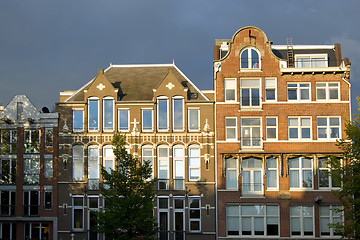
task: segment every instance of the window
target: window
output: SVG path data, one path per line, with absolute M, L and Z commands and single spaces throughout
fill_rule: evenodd
M 254 158 L 250 157 L 252 158 L 246 158 L 242 160 L 242 174 L 241 172 L 242 180 L 242 194 L 245 195 L 253 195 L 262 194 L 263 192 L 263 180 L 262 161 L 263 160 Z
M 142 131 L 145 132 L 149 131 L 149 132 L 153 131 L 153 110 L 151 109 L 142 109 Z
M 72 198 L 72 215 L 73 217 L 72 222 L 72 226 L 73 230 L 78 231 L 82 231 L 84 227 L 84 201 L 83 197 L 82 197 L 77 196 Z
M 84 153 L 83 146 L 81 145 L 74 145 L 72 151 L 73 168 L 72 171 L 73 181 L 83 181 L 84 179 Z
M 238 188 L 238 169 L 237 164 L 238 160 L 235 158 L 228 158 L 224 161 L 226 161 L 226 189 L 233 190 L 237 190 Z
M 240 79 L 240 86 L 241 102 L 241 106 L 246 107 L 259 107 L 260 105 L 260 79 Z
M 189 200 L 189 231 L 192 232 L 197 232 L 201 231 L 201 201 L 200 197 L 189 197 L 188 202 Z
M 276 79 L 274 78 L 265 78 L 265 97 L 266 101 L 276 101 Z
M 328 65 L 328 63 L 327 54 L 316 54 L 308 55 L 296 54 L 295 57 L 296 67 L 299 68 L 304 68 L 323 67 L 327 67 Z
M 300 158 L 293 158 L 289 159 L 289 177 L 290 189 L 298 188 L 299 189 L 309 189 L 313 188 L 313 176 L 312 163 L 312 159 L 307 158 L 303 157 L 298 157 Z
M 0 238 L 3 239 L 17 239 L 17 234 L 16 223 L 4 222 L 0 222 Z
M 339 139 L 340 137 L 340 117 L 318 117 L 317 120 L 317 124 L 318 140 L 323 139 L 331 140 L 334 139 Z
M 0 201 L 1 216 L 15 216 L 15 211 L 16 203 L 15 199 L 16 193 L 15 191 L 0 191 L 1 203 Z
M 200 131 L 200 109 L 195 109 L 189 108 L 188 111 L 188 125 L 189 131 Z
M 31 130 L 28 129 L 24 130 L 24 153 L 39 153 L 40 151 L 40 131 L 38 130 Z
M 1 179 L 0 183 L 3 184 L 15 184 L 16 182 L 16 156 L 12 156 L 9 158 L 0 158 L 1 165 L 1 169 L 0 173 Z
M 150 166 L 152 170 L 151 174 L 150 179 L 153 179 L 154 177 L 154 162 L 153 151 L 153 147 L 149 145 L 146 145 L 142 147 L 142 163 L 147 162 L 149 162 Z
M 311 117 L 288 117 L 288 122 L 289 140 L 310 140 L 312 139 L 311 134 Z
M 45 186 L 44 189 L 44 208 L 48 210 L 51 210 L 52 208 L 52 201 L 53 197 L 52 186 Z
M 169 151 L 168 146 L 162 145 L 160 146 L 158 146 L 158 154 L 157 152 L 158 158 L 158 189 L 161 190 L 168 190 L 168 186 L 169 186 L 168 182 L 169 178 Z
M 161 240 L 165 240 L 169 239 L 169 219 L 169 201 L 168 197 L 158 197 L 158 222 L 159 227 L 158 228 L 158 238 Z
M 244 147 L 260 147 L 261 145 L 261 130 L 260 132 L 261 126 L 261 118 L 255 117 L 253 118 L 241 118 L 241 145 Z
M 44 177 L 47 178 L 53 178 L 53 156 L 49 154 L 46 154 L 44 160 Z
M 157 101 L 157 118 L 158 130 L 161 131 L 167 131 L 169 130 L 168 113 L 168 99 L 160 98 Z
M 75 132 L 79 131 L 83 131 L 84 129 L 84 110 L 82 109 L 73 109 L 73 131 Z
M 120 109 L 118 110 L 119 122 L 119 131 L 129 131 L 129 110 L 127 109 Z
M 191 145 L 188 150 L 189 152 L 189 160 L 188 158 L 189 164 L 189 181 L 199 181 L 200 179 L 200 147 L 196 145 Z
M 13 130 L 1 129 L 1 153 L 4 154 L 14 154 L 16 153 L 17 139 L 17 130 Z
M 226 205 L 226 230 L 228 236 L 279 236 L 279 206 L 275 205 Z
M 104 131 L 113 131 L 114 127 L 114 100 L 111 98 L 104 98 L 103 101 L 103 127 Z
M 228 141 L 235 141 L 237 140 L 237 136 L 236 131 L 237 131 L 236 122 L 236 117 L 225 117 L 225 140 Z
M 310 101 L 310 83 L 288 83 L 287 85 L 288 101 Z
M 329 226 L 329 224 L 333 224 L 342 223 L 342 210 L 341 206 L 333 205 L 321 205 L 320 207 L 319 205 L 320 225 L 320 235 L 323 236 L 339 236 L 339 235 L 335 230 L 334 228 Z
M 111 173 L 111 170 L 114 170 L 115 164 L 115 157 L 113 151 L 113 147 L 110 145 L 103 147 L 103 165 L 105 169 L 108 173 Z
M 332 171 L 329 163 L 329 159 L 326 157 L 321 157 L 323 158 L 318 158 L 319 178 L 319 188 L 341 188 L 340 173 L 339 171 Z
M 267 162 L 266 167 L 266 173 L 267 185 L 267 189 L 277 189 L 278 187 L 278 162 L 276 158 L 271 157 L 266 159 Z
M 316 83 L 316 92 L 317 100 L 340 100 L 339 97 L 339 83 L 337 82 L 328 82 L 324 83 Z
M 246 48 L 240 55 L 240 68 L 245 69 L 259 69 L 260 65 L 259 53 L 254 49 L 252 48 Z
M 172 119 L 173 125 L 173 130 L 176 131 L 183 131 L 184 129 L 184 99 L 182 98 L 173 98 L 173 121 Z
M 40 180 L 40 157 L 35 155 L 26 157 L 24 157 L 24 184 L 38 184 Z
M 277 138 L 277 117 L 266 117 L 265 121 L 266 129 L 266 139 L 269 140 L 276 140 Z
M 311 206 L 290 206 L 290 222 L 291 236 L 312 236 L 314 235 L 314 231 L 313 226 L 314 226 L 313 207 Z
M 89 240 L 95 240 L 99 239 L 99 233 L 97 233 L 96 229 L 97 225 L 96 220 L 96 212 L 100 211 L 99 210 L 99 197 L 97 196 L 89 196 L 88 199 L 88 209 L 87 213 L 88 221 L 87 219 L 88 224 L 89 238 Z
M 236 101 L 236 79 L 224 79 L 225 98 L 225 102 L 232 101 Z
M 99 100 L 95 98 L 89 98 L 88 103 L 88 130 L 91 131 L 95 131 L 99 130 Z
M 184 147 L 180 145 L 175 145 L 173 148 L 173 157 L 174 175 L 174 179 L 173 186 L 174 190 L 184 190 L 185 168 L 184 170 L 185 164 L 185 154 Z
M 183 239 L 184 239 L 185 235 L 185 199 L 182 197 L 175 197 L 173 198 L 174 220 L 174 232 L 175 236 L 174 239 L 178 240 Z
M 90 146 L 88 149 L 88 172 L 89 188 L 90 190 L 94 190 L 98 189 L 99 185 L 99 151 L 98 146 Z
M 45 128 L 45 147 L 53 147 L 53 129 L 51 128 Z
M 24 202 L 23 200 L 24 208 L 24 216 L 38 216 L 39 214 L 39 191 L 24 191 Z

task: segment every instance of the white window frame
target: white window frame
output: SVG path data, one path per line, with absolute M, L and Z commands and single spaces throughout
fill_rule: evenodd
M 161 96 L 157 97 L 157 131 L 162 132 L 168 132 L 169 130 L 169 98 L 165 96 Z M 159 101 L 161 101 L 162 100 L 166 100 L 167 105 L 166 120 L 166 127 L 164 127 L 160 128 L 159 125 L 159 112 L 160 114 L 159 109 Z
M 103 115 L 103 122 L 102 127 L 103 125 L 103 131 L 106 132 L 110 132 L 114 131 L 115 123 L 115 101 L 113 97 L 105 97 L 102 99 Z M 106 128 L 105 125 L 105 120 L 106 116 L 105 109 L 105 102 L 109 100 L 113 101 L 112 102 L 112 127 L 110 128 L 111 127 Z
M 319 228 L 320 236 L 323 237 L 339 237 L 339 239 L 341 235 L 337 234 L 336 235 L 333 227 L 329 227 L 330 233 L 329 231 L 329 235 L 325 234 L 325 235 L 322 234 L 321 223 L 323 220 L 324 219 L 328 219 L 328 220 L 330 224 L 334 224 L 338 222 L 334 221 L 336 218 L 340 219 L 342 223 L 344 223 L 343 214 L 344 213 L 340 213 L 340 215 L 337 215 L 337 213 L 335 209 L 342 209 L 342 206 L 340 205 L 320 205 L 319 208 Z M 329 207 L 329 214 L 327 215 L 322 215 L 322 213 L 321 208 L 325 208 L 323 207 Z
M 316 100 L 319 101 L 340 101 L 340 83 L 338 82 L 316 82 Z M 330 91 L 336 89 L 338 93 L 338 98 L 336 99 L 330 99 Z M 319 90 L 322 89 L 325 91 L 325 99 L 319 99 L 318 96 L 318 90 Z M 337 84 L 337 87 L 329 86 L 332 84 Z M 320 84 L 325 84 L 325 86 L 320 86 Z
M 262 107 L 262 93 L 261 78 L 254 77 L 256 78 L 240 78 L 240 86 L 239 90 L 240 98 L 240 102 L 241 108 L 248 109 L 258 109 Z M 244 90 L 245 89 L 249 89 L 249 106 L 243 105 L 243 97 L 242 90 Z M 258 99 L 259 103 L 259 105 L 253 105 L 252 103 L 253 99 L 253 95 L 252 90 L 255 90 L 253 89 L 258 89 L 259 95 Z M 243 86 L 243 81 L 247 81 L 245 80 L 254 80 L 258 81 L 258 86 Z
M 149 160 L 151 163 L 152 170 L 150 179 L 153 179 L 154 177 L 154 149 L 152 145 L 143 145 L 142 148 L 142 153 L 141 155 L 142 163 L 144 163 L 144 160 Z M 145 150 L 150 150 L 151 152 L 151 156 L 145 156 L 144 151 Z
M 181 196 L 174 196 L 173 199 L 173 229 L 174 233 L 175 233 L 180 231 L 176 231 L 176 213 L 182 213 L 183 217 L 183 227 L 182 231 L 183 239 L 185 239 L 185 197 Z M 178 200 L 182 201 L 183 207 L 184 208 L 176 208 L 175 201 Z M 177 237 L 176 239 L 178 239 Z
M 237 79 L 235 78 L 224 78 L 224 102 L 237 102 Z M 232 100 L 227 100 L 227 91 L 234 91 L 234 99 Z M 229 87 L 230 82 L 233 82 L 233 88 Z
M 311 100 L 311 83 L 309 82 L 287 82 L 287 101 L 290 102 L 310 102 Z M 296 89 L 297 98 L 295 99 L 289 99 L 289 88 L 292 89 Z M 303 90 L 308 90 L 309 94 L 309 99 L 301 99 L 301 91 Z M 305 84 L 306 84 L 310 85 L 308 87 L 302 86 L 300 86 Z M 290 84 L 296 85 L 297 86 L 293 86 L 289 87 Z
M 262 148 L 263 143 L 262 136 L 262 117 L 254 116 L 250 116 L 252 117 L 241 117 L 240 120 L 240 125 L 241 143 L 241 147 L 244 148 Z M 249 128 L 250 141 L 250 145 L 244 145 L 244 140 L 245 136 L 243 136 L 243 130 L 245 130 L 245 128 Z M 260 125 L 244 125 L 242 121 L 246 119 L 257 119 L 260 121 Z M 255 128 L 259 128 L 259 134 L 260 132 L 259 141 L 259 145 L 254 145 L 254 141 L 255 137 L 253 137 L 253 131 Z
M 243 196 L 254 195 L 263 195 L 264 191 L 263 181 L 264 169 L 264 164 L 263 160 L 259 158 L 249 157 L 250 158 L 246 158 L 242 159 L 241 174 L 242 180 L 241 182 L 242 186 L 241 187 Z M 244 167 L 244 163 L 243 165 L 245 159 L 253 159 L 257 161 L 261 161 L 261 167 L 259 168 L 251 167 Z M 245 191 L 245 187 L 243 185 L 245 183 L 244 176 L 245 176 L 244 171 L 248 171 L 250 175 L 250 183 L 249 181 L 250 187 L 250 191 Z M 255 191 L 255 171 L 260 171 L 260 191 Z
M 88 115 L 87 113 L 88 117 L 88 131 L 91 132 L 98 132 L 100 128 L 100 99 L 97 97 L 90 97 L 87 99 L 88 107 Z M 90 101 L 94 101 L 96 100 L 97 102 L 97 106 L 98 110 L 97 115 L 97 128 L 90 129 Z
M 24 129 L 24 153 L 32 154 L 33 153 L 40 153 L 41 143 L 41 134 L 40 129 Z M 33 137 L 32 135 L 37 133 L 38 134 L 38 138 L 33 141 Z M 29 136 L 26 136 L 27 135 Z M 36 135 L 35 136 L 36 138 Z
M 173 162 L 173 190 L 184 190 L 185 186 L 185 149 L 183 145 L 178 144 L 173 146 L 173 156 L 172 154 Z M 181 152 L 182 150 L 182 156 L 177 156 L 176 153 L 176 149 L 179 149 Z M 178 183 L 180 183 L 180 186 L 178 186 Z M 177 176 L 178 173 L 182 173 L 178 175 Z
M 237 133 L 238 135 L 237 124 L 237 117 L 225 117 L 224 121 L 225 129 L 225 141 L 234 142 L 232 141 L 237 141 L 238 138 Z M 226 120 L 229 119 L 234 119 L 235 121 L 235 126 L 227 126 L 226 124 Z M 234 130 L 235 132 L 235 138 L 229 138 L 228 135 L 228 130 Z
M 264 98 L 266 102 L 276 102 L 277 100 L 277 78 L 273 77 L 267 77 L 265 78 L 264 78 L 265 94 Z M 275 97 L 275 99 L 267 99 L 267 98 L 266 94 L 267 90 L 272 91 L 274 91 Z M 273 80 L 274 82 L 274 86 L 268 86 L 267 82 L 270 80 Z
M 129 132 L 130 130 L 130 112 L 129 108 L 118 108 L 118 131 L 121 132 Z M 128 117 L 127 122 L 127 128 L 125 129 L 121 129 L 120 124 L 120 118 L 121 112 L 127 112 Z
M 315 222 L 314 211 L 314 207 L 309 205 L 310 206 L 303 205 L 299 205 L 301 206 L 290 206 L 290 236 L 293 237 L 314 237 L 315 235 Z M 299 218 L 300 222 L 300 235 L 294 235 L 293 236 L 292 231 L 293 225 L 292 227 L 291 220 L 294 218 Z M 312 230 L 313 234 L 311 235 L 305 235 L 304 232 L 304 225 L 305 219 L 311 219 L 312 221 Z M 303 212 L 303 208 L 306 207 L 311 207 L 312 209 L 312 216 L 304 216 Z M 295 215 L 295 216 L 291 214 L 291 209 L 295 207 L 300 207 L 300 215 Z
M 92 211 L 98 212 L 100 208 L 100 200 L 99 196 L 95 195 L 89 195 L 87 198 L 87 229 L 89 236 L 91 231 L 90 226 L 91 228 L 90 220 L 91 222 L 91 215 L 90 215 Z M 90 200 L 91 198 L 95 199 L 95 198 L 97 199 L 98 207 L 96 208 L 91 208 L 90 205 Z M 95 233 L 97 234 L 97 239 L 99 239 L 99 233 Z M 90 240 L 90 235 L 89 237 Z
M 158 236 L 160 239 L 160 213 L 166 213 L 167 215 L 167 231 L 166 236 L 167 234 L 167 239 L 169 239 L 170 227 L 170 214 L 169 197 L 167 196 L 157 196 L 157 211 L 158 227 Z M 167 208 L 160 208 L 160 199 L 166 199 L 167 201 Z
M 84 116 L 85 112 L 83 108 L 73 108 L 72 111 L 72 123 L 73 129 L 72 127 L 73 132 L 83 132 L 84 130 Z M 74 128 L 75 122 L 75 115 L 74 113 L 77 112 L 82 112 L 82 128 L 80 129 L 76 129 Z
M 113 146 L 111 145 L 104 145 L 102 151 L 103 149 L 102 153 L 103 157 L 103 166 L 105 170 L 109 173 L 111 173 L 111 169 L 114 170 L 115 168 L 115 156 L 113 152 L 112 150 L 112 154 L 108 155 L 110 156 L 106 155 L 106 149 L 110 149 L 113 150 Z M 112 162 L 111 167 L 108 169 L 106 168 L 107 164 L 106 166 L 106 161 Z
M 310 141 L 313 139 L 312 134 L 312 117 L 310 116 L 288 116 L 288 140 L 291 141 L 300 141 L 298 140 L 305 141 Z M 302 130 L 304 129 L 309 129 L 310 133 L 310 137 L 308 138 L 303 138 L 302 135 Z M 293 129 L 297 129 L 297 133 L 298 137 L 296 138 L 290 138 L 290 130 Z M 310 126 L 302 126 L 302 120 L 304 120 L 305 119 L 309 119 L 310 123 Z M 290 119 L 296 119 L 297 121 L 297 126 L 290 126 Z
M 41 163 L 39 155 L 31 154 L 33 155 L 24 155 L 23 174 L 23 183 L 26 184 L 39 184 L 40 182 Z M 26 165 L 29 168 L 27 169 L 26 170 Z
M 189 232 L 201 232 L 202 227 L 201 224 L 201 197 L 197 196 L 189 196 L 188 201 L 189 201 L 188 206 L 189 214 L 188 216 Z M 197 208 L 192 208 L 191 205 L 191 200 L 193 199 L 198 199 L 199 201 L 199 207 Z M 200 218 L 191 218 L 191 210 L 200 211 Z M 191 227 L 191 222 L 199 222 L 199 230 L 192 230 Z
M 160 191 L 159 185 L 161 181 L 162 182 L 166 184 L 166 188 L 161 190 L 168 190 L 169 188 L 169 179 L 170 173 L 169 175 L 170 167 L 169 168 L 170 163 L 169 160 L 170 162 L 169 150 L 170 150 L 168 145 L 161 145 L 157 146 L 157 172 L 158 184 L 158 188 Z M 167 174 L 166 178 L 160 178 L 160 174 L 161 166 L 166 167 Z M 167 156 L 163 157 L 162 156 L 161 158 L 159 153 L 161 148 L 167 149 Z M 164 164 L 159 164 L 162 163 Z
M 4 190 L 0 190 L 0 207 L 1 207 L 0 211 L 0 215 L 1 217 L 6 216 L 15 216 L 16 208 L 16 189 L 2 189 Z M 5 208 L 6 205 L 2 205 L 3 196 L 4 192 L 6 192 L 8 193 L 8 197 L 7 199 L 9 204 L 7 205 L 8 213 L 9 214 L 2 214 L 2 212 Z M 5 196 L 4 199 L 6 199 Z
M 85 209 L 84 204 L 84 200 L 85 200 L 83 195 L 73 195 L 72 198 L 72 230 L 75 231 L 79 232 L 84 230 L 85 225 L 84 218 L 84 213 Z M 74 213 L 75 210 L 82 210 L 82 227 L 80 228 L 76 228 L 74 224 L 75 224 L 74 219 L 75 214 Z M 82 198 L 83 203 L 82 206 L 75 206 L 74 203 L 74 198 Z
M 238 178 L 239 174 L 238 159 L 236 158 L 231 157 L 231 158 L 224 159 L 226 167 L 226 189 L 229 190 L 233 190 L 237 191 L 238 189 Z M 235 173 L 236 178 L 235 183 L 236 187 L 231 187 L 232 184 L 230 184 L 230 179 L 227 178 L 231 175 L 228 174 L 231 172 Z M 235 161 L 235 167 L 229 167 L 230 163 L 229 165 L 228 161 L 231 160 Z
M 247 70 L 248 71 L 261 71 L 261 55 L 258 49 L 257 49 L 253 47 L 248 47 L 244 49 L 239 53 L 239 67 L 241 71 Z M 252 57 L 251 50 L 255 50 L 257 52 L 258 56 L 258 61 L 259 59 L 258 65 L 260 66 L 256 67 L 253 67 L 252 64 Z M 241 57 L 244 51 L 248 51 L 247 56 L 248 54 L 247 60 L 248 66 L 243 68 L 242 65 L 242 57 Z
M 265 159 L 266 163 L 266 186 L 267 190 L 278 190 L 279 188 L 279 172 L 278 165 L 279 167 L 278 158 L 276 157 L 268 157 Z M 269 176 L 269 171 L 273 171 L 275 172 L 276 182 L 276 186 L 274 187 L 269 187 L 269 180 L 267 179 L 271 178 Z M 276 167 L 269 167 L 268 160 L 270 159 L 274 159 L 275 163 L 276 163 Z
M 288 159 L 289 163 L 289 185 L 290 191 L 295 190 L 310 190 L 314 189 L 314 172 L 313 168 L 314 164 L 314 159 L 301 156 L 301 157 L 290 158 Z M 290 176 L 292 171 L 298 171 L 299 173 L 299 181 L 298 183 L 299 187 L 291 187 L 290 184 Z M 303 184 L 304 184 L 303 173 L 304 171 L 308 171 L 311 170 L 311 177 L 312 175 L 311 182 L 311 187 L 304 187 Z M 299 160 L 299 167 L 295 167 L 291 168 L 290 164 L 290 160 L 298 158 Z M 302 161 L 305 157 L 305 159 L 310 159 L 311 165 L 311 167 L 309 168 L 303 167 Z
M 188 131 L 191 132 L 199 132 L 200 130 L 200 108 L 198 107 L 189 107 L 188 110 Z M 194 128 L 192 128 L 191 117 L 191 113 L 189 113 L 193 111 L 196 111 L 197 113 L 197 126 Z
M 82 145 L 74 145 L 72 148 L 72 181 L 84 181 L 84 174 L 85 176 L 84 167 L 85 162 L 84 159 L 84 146 Z M 75 163 L 74 165 L 75 160 L 78 161 L 82 160 L 82 165 L 81 169 L 82 173 L 82 177 L 74 177 L 74 173 L 79 171 L 75 169 Z M 76 159 L 74 156 L 74 148 L 79 148 L 77 147 L 81 147 L 82 156 L 76 156 Z
M 266 141 L 274 141 L 278 140 L 278 117 L 276 116 L 269 116 L 265 118 L 265 124 L 266 132 L 265 130 L 266 137 Z M 274 138 L 269 138 L 268 135 L 268 130 L 270 129 L 275 129 L 275 131 L 276 137 Z M 275 119 L 275 126 L 270 125 L 266 124 L 268 123 L 268 119 Z
M 87 150 L 88 150 L 87 160 L 88 160 L 87 176 L 88 180 L 88 184 L 90 189 L 98 189 L 98 187 L 100 176 L 100 164 L 99 160 L 100 156 L 99 146 L 97 145 L 90 145 Z M 96 160 L 92 160 L 90 154 L 90 150 L 93 149 L 97 150 L 97 158 Z M 93 170 L 91 167 L 90 161 L 96 161 L 96 169 Z M 90 177 L 90 175 L 93 175 L 94 173 L 95 177 Z
M 295 64 L 296 68 L 316 68 L 318 67 L 311 66 L 307 67 L 303 67 L 299 66 L 300 64 L 299 59 L 305 58 L 309 58 L 310 62 L 310 65 L 314 64 L 313 63 L 312 59 L 317 58 L 324 58 L 324 60 L 325 66 L 320 66 L 323 67 L 328 67 L 328 54 L 295 54 Z
M 1 137 L 0 142 L 1 140 L 0 148 L 1 152 L 3 152 L 9 156 L 17 154 L 17 130 L 15 129 L 0 129 L 1 135 Z M 9 145 L 9 152 L 5 151 L 6 147 L 3 146 Z M 8 136 L 5 135 L 7 135 L 8 132 Z M 8 140 L 7 138 L 8 137 Z
M 154 117 L 153 112 L 155 111 L 151 108 L 142 108 L 141 111 L 142 116 L 141 114 L 142 133 L 143 132 L 153 132 L 154 128 Z M 145 129 L 144 124 L 145 123 L 144 118 L 144 111 L 151 111 L 151 129 Z
M 329 162 L 327 162 L 329 159 L 329 157 L 317 157 L 318 165 L 317 163 L 318 169 L 318 185 L 319 189 L 340 189 L 340 185 L 339 187 L 333 186 L 333 178 L 331 172 L 331 167 Z M 327 172 L 328 176 L 328 187 L 320 186 L 320 172 L 322 171 Z M 325 163 L 323 163 L 328 165 L 325 167 L 320 165 L 322 164 L 320 162 L 322 158 L 323 159 L 325 160 Z M 341 161 L 341 159 L 338 160 Z
M 184 97 L 179 96 L 175 96 L 173 97 L 172 98 L 172 127 L 174 132 L 183 132 L 185 129 L 185 103 Z M 176 127 L 175 124 L 175 114 L 179 114 L 179 112 L 176 112 L 175 109 L 175 101 L 177 100 L 182 100 L 182 123 L 181 121 L 182 126 L 180 127 Z
M 189 146 L 188 151 L 188 156 L 189 176 L 189 181 L 200 181 L 201 177 L 201 149 L 199 145 L 193 144 Z M 192 173 L 191 175 L 192 170 L 198 170 L 199 173 L 199 177 L 197 178 L 192 178 Z M 190 149 L 196 149 L 198 150 L 199 156 L 192 156 L 191 153 Z M 191 159 L 197 159 L 199 164 L 198 165 L 200 166 L 192 165 L 191 163 Z
M 317 139 L 320 140 L 324 140 L 335 141 L 339 139 L 341 139 L 341 117 L 339 116 L 318 116 L 317 119 Z M 330 118 L 337 118 L 339 122 L 338 129 L 339 133 L 339 137 L 337 138 L 331 138 L 331 130 L 332 126 L 330 126 Z M 326 138 L 319 138 L 319 129 L 322 128 L 326 128 L 326 132 L 327 136 Z M 327 125 L 325 126 L 319 126 L 318 122 L 320 117 L 326 119 L 327 123 Z M 336 127 L 335 125 L 334 129 Z

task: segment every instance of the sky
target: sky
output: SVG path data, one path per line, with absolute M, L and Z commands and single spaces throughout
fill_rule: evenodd
M 105 69 L 111 64 L 162 64 L 175 63 L 188 78 L 202 90 L 209 90 L 213 88 L 213 48 L 215 39 L 230 39 L 237 30 L 246 26 L 255 26 L 264 31 L 270 41 L 277 45 L 285 45 L 287 37 L 292 37 L 293 44 L 306 45 L 328 44 L 341 43 L 342 58 L 348 57 L 352 63 L 350 80 L 352 85 L 352 113 L 358 113 L 355 95 L 360 94 L 360 16 L 360 0 L 354 0 L 248 0 L 184 0 L 178 1 L 168 0 L 32 0 L 1 0 L 0 5 L 0 101 L 6 106 L 16 94 L 26 94 L 39 110 L 46 105 L 51 111 L 55 102 L 59 102 L 59 92 L 66 90 L 76 90 L 96 76 L 98 69 Z

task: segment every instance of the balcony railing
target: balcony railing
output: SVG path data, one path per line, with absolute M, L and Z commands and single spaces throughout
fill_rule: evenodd
M 242 137 L 241 140 L 242 146 L 247 147 L 260 147 L 261 145 L 261 138 L 259 137 Z
M 244 183 L 243 181 L 242 186 L 242 194 L 245 195 L 259 195 L 263 194 L 263 183 Z
M 24 205 L 23 212 L 24 212 L 24 216 L 39 216 L 39 205 Z

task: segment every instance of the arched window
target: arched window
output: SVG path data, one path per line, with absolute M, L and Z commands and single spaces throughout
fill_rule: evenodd
M 114 169 L 115 162 L 114 159 L 115 159 L 113 151 L 113 146 L 109 145 L 107 145 L 103 147 L 103 165 L 106 171 L 109 173 Z
M 169 177 L 169 147 L 166 145 L 160 145 L 159 147 L 158 145 L 157 151 L 158 165 L 157 163 L 158 168 L 158 172 L 157 176 L 158 180 L 158 190 L 168 190 L 169 184 L 168 185 Z
M 174 182 L 173 186 L 174 190 L 184 190 L 184 186 L 185 172 L 184 168 L 185 164 L 185 151 L 183 146 L 181 145 L 175 145 L 173 148 L 173 158 L 174 178 Z
M 89 185 L 89 189 L 93 190 L 97 190 L 98 189 L 99 181 L 99 150 L 98 146 L 94 145 L 88 147 L 88 175 Z
M 258 51 L 253 48 L 248 48 L 244 50 L 243 50 L 240 55 L 240 68 L 243 69 L 259 69 L 260 67 L 260 56 L 258 52 Z

